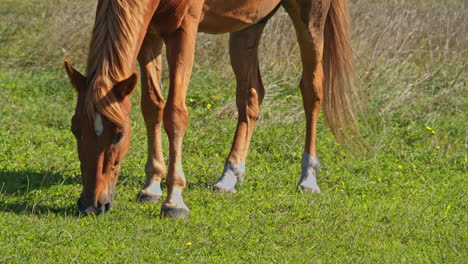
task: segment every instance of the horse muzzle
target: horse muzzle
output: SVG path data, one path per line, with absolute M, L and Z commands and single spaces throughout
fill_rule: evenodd
M 92 202 L 87 202 L 82 198 L 84 197 L 80 197 L 77 202 L 77 205 L 80 212 L 84 214 L 101 214 L 103 215 L 108 214 L 112 206 L 112 200 L 110 199 L 103 199 L 98 201 Z

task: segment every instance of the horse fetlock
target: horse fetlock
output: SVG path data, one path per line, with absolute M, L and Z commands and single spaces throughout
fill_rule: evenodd
M 183 200 L 183 196 L 182 195 L 183 189 L 181 188 L 171 188 L 173 189 L 168 191 L 168 195 L 164 203 L 164 206 L 168 207 L 181 208 L 186 208 L 188 209 Z
M 159 181 L 155 181 L 147 180 L 147 182 L 140 192 L 139 191 L 138 198 L 139 200 L 143 199 L 145 201 L 153 201 L 158 202 L 160 199 L 162 195 L 162 190 Z
M 224 167 L 223 173 L 214 186 L 214 188 L 219 190 L 220 193 L 236 193 L 235 187 L 237 183 L 242 183 L 244 178 L 245 172 L 245 163 L 243 162 L 239 164 L 235 164 L 227 162 Z
M 148 178 L 155 178 L 162 179 L 163 177 L 166 173 L 167 172 L 165 164 L 156 161 L 150 160 L 148 160 L 145 166 L 145 171 Z
M 317 176 L 320 165 L 319 161 L 317 157 L 310 156 L 308 153 L 304 153 L 302 157 L 301 164 L 302 169 L 301 176 L 299 182 L 297 186 L 304 192 L 309 193 L 320 193 L 320 189 L 317 183 Z

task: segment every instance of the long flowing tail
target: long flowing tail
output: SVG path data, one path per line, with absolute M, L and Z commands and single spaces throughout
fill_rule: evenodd
M 344 145 L 344 141 L 352 143 L 351 145 L 361 145 L 361 143 L 356 116 L 356 95 L 359 95 L 359 87 L 357 84 L 357 79 L 352 61 L 352 49 L 350 44 L 349 31 L 350 18 L 347 4 L 347 0 L 332 0 L 330 8 L 326 20 L 324 36 L 324 52 L 323 63 L 325 79 L 324 84 L 324 90 L 323 111 L 327 121 L 331 129 L 338 141 Z

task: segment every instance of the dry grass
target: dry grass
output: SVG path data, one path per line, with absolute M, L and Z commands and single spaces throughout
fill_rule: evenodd
M 405 1 L 351 1 L 350 9 L 353 22 L 352 37 L 357 68 L 372 111 L 377 108 L 383 114 L 397 110 L 402 105 L 419 102 L 421 96 L 428 97 L 435 101 L 458 97 L 449 95 L 459 94 L 466 84 L 466 78 L 463 74 L 466 70 L 468 54 L 468 10 L 463 1 L 413 1 L 409 3 Z M 299 53 L 294 30 L 286 13 L 281 9 L 276 16 L 271 20 L 265 30 L 260 48 L 261 54 L 260 63 L 268 92 L 263 105 L 264 111 L 275 107 L 275 101 L 279 96 L 278 86 L 297 85 L 300 70 Z M 228 35 L 217 36 L 200 34 L 197 52 L 198 61 L 204 62 L 197 66 L 206 72 L 206 65 L 218 65 L 210 68 L 218 72 L 218 76 L 231 81 L 233 77 L 230 69 L 227 48 Z M 302 118 L 302 106 L 296 104 L 276 119 L 269 119 L 269 124 L 276 122 L 293 121 Z M 426 84 L 444 76 L 449 79 L 453 77 L 454 83 L 445 84 L 436 91 L 426 91 L 432 87 Z M 235 114 L 235 104 L 231 102 L 220 110 L 221 115 Z M 455 107 L 459 107 L 462 102 L 451 102 Z
M 465 1 L 458 0 L 450 1 L 389 1 L 373 1 L 355 0 L 350 2 L 350 9 L 353 22 L 353 29 L 352 33 L 356 54 L 360 56 L 367 54 L 371 62 L 375 62 L 379 57 L 393 58 L 397 57 L 414 58 L 414 55 L 427 54 L 432 61 L 442 55 L 446 57 L 461 53 L 466 55 L 467 51 L 468 35 L 466 31 L 468 23 L 468 11 Z M 55 47 L 62 50 L 62 56 L 82 59 L 86 55 L 95 9 L 95 1 L 44 1 L 34 0 L 26 2 L 18 11 L 15 22 L 19 28 L 32 27 L 37 35 L 35 44 L 44 46 L 51 50 Z M 261 46 L 262 54 L 262 64 L 270 65 L 273 61 L 276 67 L 292 67 L 298 60 L 298 51 L 296 43 L 294 30 L 286 13 L 281 9 L 269 22 L 264 34 Z M 214 35 L 200 34 L 198 44 L 197 55 L 200 61 L 212 60 L 218 62 L 219 57 L 227 57 L 227 35 Z M 36 5 L 44 6 L 47 12 L 35 13 Z M 8 17 L 4 16 L 1 22 L 8 22 Z M 3 5 L 8 8 L 8 0 Z M 4 14 L 11 15 L 11 11 Z
M 25 68 L 32 69 L 56 67 L 62 64 L 65 56 L 80 64 L 84 64 L 88 48 L 88 42 L 94 15 L 95 1 L 50 1 L 33 0 L 20 3 L 13 1 L 1 1 L 0 6 L 0 30 L 1 34 L 0 41 L 2 45 L 0 56 L 3 62 L 2 68 Z
M 352 37 L 358 72 L 368 99 L 370 111 L 377 111 L 382 114 L 379 118 L 384 119 L 403 106 L 410 104 L 424 104 L 442 108 L 449 104 L 459 111 L 463 111 L 462 91 L 466 85 L 466 67 L 468 56 L 468 11 L 465 1 L 460 0 L 452 1 L 379 1 L 352 0 L 350 4 L 352 23 Z M 3 67 L 16 67 L 41 68 L 61 66 L 63 58 L 68 58 L 76 65 L 84 65 L 95 10 L 95 1 L 44 1 L 35 0 L 24 3 L 21 7 L 15 6 L 17 14 L 8 9 L 8 1 L 1 4 L 6 11 L 0 20 L 5 27 L 2 31 L 3 35 L 0 39 L 4 43 L 17 41 L 16 45 L 4 45 L 0 56 L 4 62 Z M 263 106 L 263 112 L 274 112 L 279 99 L 292 100 L 291 107 L 287 109 L 277 109 L 282 111 L 281 115 L 272 114 L 266 125 L 278 122 L 293 122 L 302 117 L 302 107 L 297 92 L 288 91 L 297 87 L 300 69 L 299 53 L 294 30 L 286 13 L 281 9 L 268 23 L 263 36 L 260 49 L 260 65 L 264 76 L 267 93 Z M 195 72 L 212 76 L 231 84 L 234 80 L 228 57 L 228 34 L 218 35 L 200 34 L 197 44 Z M 219 112 L 219 117 L 236 115 L 235 105 L 231 99 Z M 34 38 L 29 37 L 27 43 L 21 43 L 21 34 L 35 34 Z M 437 104 L 445 99 L 445 105 Z M 11 14 L 15 15 L 15 20 L 10 19 Z M 34 10 L 48 10 L 40 13 Z M 437 115 L 439 111 L 431 111 Z
M 358 64 L 361 70 L 364 80 L 375 65 L 384 61 L 388 62 L 398 60 L 400 64 L 416 63 L 426 67 L 432 67 L 441 63 L 449 63 L 455 58 L 466 60 L 468 53 L 468 35 L 466 31 L 468 24 L 468 10 L 464 0 L 450 1 L 373 1 L 355 0 L 349 2 L 352 20 L 352 38 Z M 14 26 L 8 19 L 13 14 L 8 10 L 2 18 L 2 24 L 6 24 L 4 31 L 8 33 L 8 28 L 20 29 L 27 33 L 36 35 L 33 42 L 26 46 L 39 49 L 42 56 L 46 55 L 50 58 L 49 63 L 37 60 L 37 64 L 43 66 L 51 66 L 66 57 L 83 65 L 87 52 L 89 39 L 95 11 L 95 1 L 45 1 L 33 0 L 25 3 L 18 11 Z M 263 36 L 261 46 L 261 64 L 264 74 L 285 72 L 294 74 L 298 70 L 299 54 L 292 25 L 286 13 L 281 9 L 268 23 Z M 217 35 L 199 34 L 197 56 L 198 67 L 205 65 L 218 65 L 222 70 L 228 66 L 228 34 Z M 38 5 L 48 12 L 35 13 Z M 8 0 L 3 5 L 8 8 Z M 5 37 L 1 41 L 12 40 Z M 226 73 L 220 72 L 221 77 Z

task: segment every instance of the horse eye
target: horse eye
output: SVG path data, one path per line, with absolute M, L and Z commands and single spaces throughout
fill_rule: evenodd
M 123 132 L 117 132 L 114 136 L 112 142 L 112 144 L 116 144 L 121 140 L 123 136 Z

